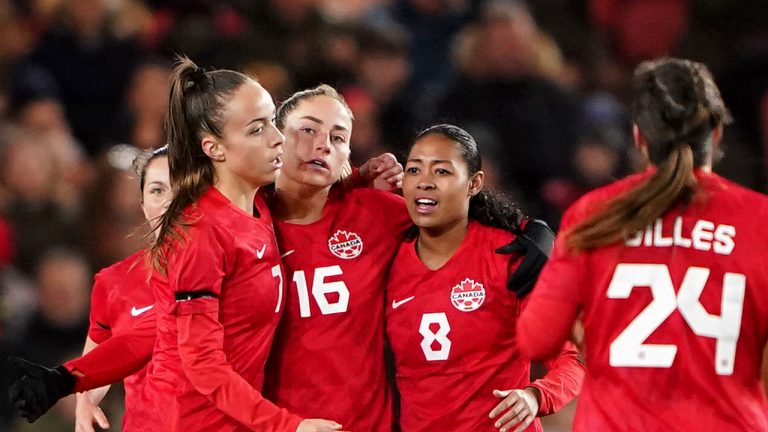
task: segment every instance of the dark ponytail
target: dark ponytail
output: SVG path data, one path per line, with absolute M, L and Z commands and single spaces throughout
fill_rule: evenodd
M 521 224 L 525 217 L 516 204 L 501 193 L 494 193 L 486 190 L 482 190 L 470 199 L 468 216 L 470 220 L 475 220 L 486 226 L 503 229 L 512 232 L 520 232 Z M 455 125 L 445 124 L 438 124 L 421 131 L 415 138 L 414 143 L 429 135 L 440 135 L 449 139 L 458 144 L 461 156 L 468 168 L 468 175 L 471 176 L 481 170 L 481 158 L 476 141 L 469 133 Z M 407 237 L 415 237 L 419 229 L 413 228 L 407 233 Z
M 498 228 L 512 232 L 519 233 L 522 222 L 525 218 L 522 212 L 515 203 L 502 194 L 491 192 L 486 190 L 482 190 L 470 199 L 469 208 L 469 219 L 477 221 L 484 225 L 492 227 Z
M 193 221 L 183 213 L 184 209 L 198 200 L 205 190 L 213 184 L 215 173 L 212 161 L 203 151 L 201 144 L 204 133 L 220 138 L 223 124 L 222 115 L 223 108 L 237 89 L 251 78 L 241 73 L 229 70 L 216 70 L 208 72 L 198 66 L 186 57 L 179 57 L 172 74 L 168 109 L 165 120 L 166 140 L 168 152 L 171 185 L 174 191 L 174 197 L 158 226 L 158 236 L 150 251 L 153 265 L 157 270 L 164 271 L 168 258 L 166 244 L 170 241 L 182 240 L 178 229 L 190 225 Z
M 637 67 L 633 79 L 633 97 L 632 110 L 633 120 L 647 143 L 649 160 L 657 167 L 655 172 L 638 186 L 612 201 L 603 209 L 572 228 L 566 234 L 566 244 L 573 251 L 581 251 L 627 239 L 659 218 L 675 205 L 687 205 L 694 197 L 697 185 L 693 170 L 704 165 L 712 157 L 713 151 L 711 132 L 717 127 L 730 122 L 730 117 L 709 70 L 702 64 L 685 60 L 667 58 L 656 61 L 644 62 Z

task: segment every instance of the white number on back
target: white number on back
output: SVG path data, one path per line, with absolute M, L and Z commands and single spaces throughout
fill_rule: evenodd
M 319 308 L 322 315 L 327 315 L 347 312 L 350 293 L 345 283 L 341 281 L 325 282 L 326 277 L 343 275 L 343 272 L 339 265 L 320 267 L 314 270 L 314 274 L 311 291 L 316 303 Z M 296 285 L 299 302 L 300 317 L 310 317 L 310 313 L 309 291 L 305 272 L 302 269 L 293 273 L 293 281 Z M 338 298 L 333 302 L 329 302 L 327 294 L 338 293 Z
M 699 299 L 706 284 L 710 272 L 708 268 L 691 267 L 687 270 L 677 295 L 667 266 L 660 264 L 618 264 L 607 292 L 608 298 L 619 299 L 628 298 L 635 287 L 650 287 L 652 302 L 611 342 L 609 362 L 613 367 L 671 367 L 677 351 L 677 346 L 672 344 L 645 344 L 643 343 L 677 308 L 695 335 L 716 339 L 715 370 L 718 375 L 732 375 L 734 366 L 736 347 L 740 331 L 746 280 L 744 274 L 728 273 L 724 274 L 720 316 L 709 314 L 700 303 Z

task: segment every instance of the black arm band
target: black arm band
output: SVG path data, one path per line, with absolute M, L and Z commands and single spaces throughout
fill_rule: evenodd
M 196 291 L 192 292 L 177 292 L 175 295 L 175 300 L 178 302 L 184 301 L 188 301 L 200 298 L 218 298 L 218 296 L 213 293 L 209 291 Z

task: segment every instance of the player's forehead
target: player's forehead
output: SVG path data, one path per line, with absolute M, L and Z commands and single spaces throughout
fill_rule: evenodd
M 353 122 L 351 114 L 347 108 L 339 100 L 327 95 L 317 95 L 302 100 L 297 104 L 295 109 L 288 115 L 289 122 L 302 122 L 311 121 L 319 125 L 326 126 L 331 129 L 351 131 Z
M 411 148 L 408 155 L 407 163 L 438 164 L 448 164 L 456 166 L 466 165 L 463 159 L 459 143 L 441 134 L 429 134 L 417 140 Z

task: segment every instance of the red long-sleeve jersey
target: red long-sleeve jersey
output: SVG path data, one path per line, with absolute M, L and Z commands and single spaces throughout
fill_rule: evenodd
M 518 266 L 522 256 L 511 260 L 509 255 L 498 254 L 494 250 L 514 240 L 514 234 L 470 221 L 466 236 L 459 248 L 444 266 L 436 270 L 428 269 L 416 254 L 415 241 L 403 243 L 393 263 L 387 288 L 387 335 L 395 356 L 396 380 L 401 396 L 401 427 L 404 432 L 449 430 L 454 431 L 498 431 L 488 414 L 501 400 L 493 395 L 493 390 L 521 389 L 530 385 L 541 391 L 540 415 L 550 414 L 570 402 L 580 389 L 585 370 L 574 347 L 564 346 L 557 357 L 546 362 L 549 372 L 544 378 L 530 382 L 530 362 L 519 355 L 516 341 L 515 322 L 523 305 L 506 287 L 509 274 Z M 526 430 L 541 431 L 541 425 L 538 419 Z
M 574 431 L 618 430 L 627 431 L 768 431 L 768 408 L 760 375 L 762 353 L 768 339 L 768 266 L 766 260 L 768 198 L 736 185 L 716 175 L 702 171 L 697 173 L 699 191 L 693 204 L 672 210 L 627 241 L 574 254 L 566 249 L 562 236 L 557 239 L 552 258 L 544 269 L 517 326 L 522 351 L 533 358 L 549 355 L 567 337 L 577 314 L 581 310 L 585 336 L 587 372 L 574 423 Z M 608 201 L 634 187 L 650 175 L 648 171 L 594 191 L 575 203 L 564 215 L 561 230 L 567 230 L 603 207 Z
M 260 392 L 265 362 L 282 309 L 283 299 L 283 271 L 268 210 L 259 194 L 254 202 L 257 217 L 252 217 L 236 207 L 214 188 L 209 188 L 196 204 L 185 210 L 193 223 L 182 232 L 184 241 L 174 248 L 169 260 L 166 277 L 153 273 L 152 283 L 155 294 L 156 325 L 150 317 L 142 319 L 139 326 L 127 334 L 110 339 L 83 357 L 65 365 L 79 377 L 76 390 L 92 388 L 114 381 L 137 366 L 145 359 L 148 343 L 157 334 L 152 360 L 141 395 L 145 411 L 132 417 L 133 421 L 125 424 L 125 431 L 295 431 L 301 419 L 263 398 Z
M 115 264 L 100 271 L 95 275 L 91 299 L 90 325 L 88 332 L 90 339 L 100 345 L 112 337 L 131 332 L 135 325 L 139 325 L 143 315 L 154 315 L 154 295 L 149 283 L 150 272 L 145 264 L 144 251 L 140 251 Z M 146 366 L 124 379 L 125 399 L 125 408 L 124 423 L 129 422 L 136 409 L 143 409 L 136 406 L 141 402 L 138 397 L 146 375 Z
M 402 198 L 390 193 L 369 189 L 344 189 L 335 187 L 331 190 L 320 221 L 305 225 L 276 222 L 278 241 L 283 252 L 287 274 L 286 310 L 278 329 L 268 365 L 264 394 L 276 403 L 302 416 L 329 418 L 342 424 L 345 430 L 375 432 L 391 431 L 391 400 L 384 367 L 384 293 L 387 271 L 407 228 L 411 223 Z
M 300 421 L 298 417 L 264 399 L 260 393 L 266 360 L 282 310 L 283 296 L 283 270 L 268 210 L 259 196 L 254 205 L 258 217 L 247 215 L 212 187 L 207 190 L 196 204 L 187 209 L 193 224 L 183 232 L 184 242 L 173 250 L 167 265 L 167 275 L 154 283 L 157 313 L 157 339 L 142 398 L 162 409 L 155 411 L 153 431 L 295 431 Z

